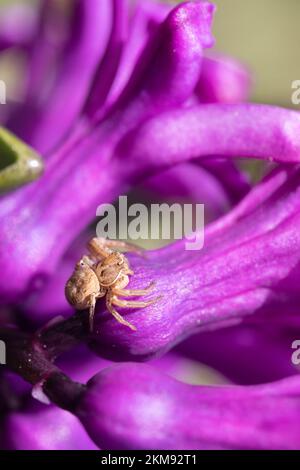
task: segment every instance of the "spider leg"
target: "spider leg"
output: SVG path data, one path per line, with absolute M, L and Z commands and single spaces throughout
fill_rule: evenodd
M 93 332 L 94 320 L 95 311 L 96 301 L 96 295 L 94 294 L 93 293 L 90 297 L 89 317 L 89 324 L 90 332 Z
M 136 331 L 136 327 L 124 319 L 115 309 L 112 304 L 113 298 L 113 296 L 109 296 L 108 294 L 106 301 L 106 306 L 108 310 L 114 317 L 118 322 L 126 326 L 127 326 L 134 331 Z
M 122 250 L 125 252 L 133 252 L 142 256 L 144 256 L 143 249 L 131 243 L 119 240 L 111 240 L 101 237 L 97 237 L 99 238 L 94 238 L 89 242 L 88 247 L 90 248 L 91 252 L 97 255 L 98 254 L 102 256 L 102 258 L 105 257 L 112 252 L 111 248 L 118 250 Z
M 118 296 L 130 297 L 141 296 L 146 295 L 151 292 L 155 284 L 154 282 L 151 282 L 149 286 L 147 288 L 143 289 L 121 289 L 115 288 L 114 290 L 114 294 L 116 294 Z
M 93 330 L 94 318 L 95 312 L 95 308 L 97 300 L 105 296 L 106 292 L 106 289 L 102 287 L 101 287 L 98 293 L 96 294 L 91 294 L 90 298 L 89 317 L 89 322 L 90 332 L 94 331 Z
M 132 243 L 119 240 L 112 240 L 104 239 L 104 244 L 111 248 L 121 249 L 126 252 L 134 252 L 138 254 L 143 254 L 143 248 L 139 247 Z
M 122 308 L 144 308 L 151 305 L 157 301 L 161 298 L 161 296 L 154 299 L 152 299 L 148 301 L 129 301 L 122 299 L 120 299 L 113 295 L 112 300 L 112 304 L 113 304 Z
M 92 238 L 87 245 L 87 247 L 92 256 L 101 261 L 106 258 L 111 254 L 114 252 L 110 249 L 108 247 L 105 243 L 104 244 L 105 240 L 104 238 Z

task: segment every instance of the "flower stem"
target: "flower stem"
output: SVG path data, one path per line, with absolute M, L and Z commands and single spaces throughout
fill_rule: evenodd
M 79 398 L 85 390 L 85 386 L 79 383 L 73 381 L 63 373 L 53 362 L 61 353 L 70 349 L 83 340 L 88 335 L 88 316 L 81 313 L 77 314 L 64 321 L 51 324 L 33 335 L 25 333 L 13 328 L 0 328 L 0 339 L 5 342 L 6 348 L 6 366 L 25 380 L 33 385 L 40 385 L 42 390 L 52 402 L 56 403 L 59 407 L 72 411 L 76 405 Z

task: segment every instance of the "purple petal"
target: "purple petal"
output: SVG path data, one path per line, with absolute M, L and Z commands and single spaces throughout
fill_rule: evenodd
M 118 70 L 124 46 L 128 33 L 128 7 L 127 0 L 112 0 L 113 16 L 113 22 L 108 43 L 105 54 L 96 70 L 93 82 L 85 108 L 85 112 L 91 117 L 102 108 L 113 83 L 114 77 Z
M 230 205 L 229 199 L 220 181 L 212 174 L 199 166 L 188 164 L 179 165 L 169 170 L 166 170 L 151 178 L 143 183 L 141 190 L 149 192 L 150 194 L 162 199 L 177 202 L 186 202 L 201 203 L 205 205 L 205 210 L 206 222 L 210 221 L 225 213 L 229 209 Z
M 232 204 L 236 204 L 238 202 L 247 194 L 250 189 L 250 185 L 249 176 L 245 172 L 238 168 L 235 162 L 228 161 L 228 160 L 216 157 L 215 159 L 209 159 L 201 161 L 201 166 L 205 169 L 210 171 L 222 184 Z
M 216 158 L 215 160 L 205 160 L 201 165 L 190 163 L 180 164 L 170 169 L 165 170 L 145 181 L 140 188 L 142 192 L 146 191 L 157 198 L 177 202 L 181 201 L 197 203 L 203 203 L 205 206 L 205 217 L 206 223 L 224 214 L 230 208 L 231 204 L 238 202 L 250 189 L 249 181 L 244 173 L 236 168 L 232 162 L 227 161 Z
M 127 363 L 103 371 L 88 382 L 88 389 L 81 401 L 76 412 L 91 437 L 101 448 L 108 449 L 298 449 L 300 440 L 300 428 L 298 420 L 300 378 L 296 377 L 266 385 L 248 387 L 228 386 L 216 387 L 192 386 L 183 384 L 160 373 L 153 368 L 142 364 Z
M 74 416 L 69 413 L 54 406 L 46 406 L 34 402 L 22 412 L 14 412 L 9 414 L 4 422 L 5 437 L 4 437 L 6 449 L 17 450 L 96 450 L 98 448 L 89 437 L 82 426 Z
M 12 5 L 1 8 L 0 25 L 0 52 L 11 47 L 27 47 L 34 35 L 36 29 L 37 19 L 36 9 L 30 4 L 19 3 L 21 4 Z
M 164 21 L 170 9 L 170 6 L 150 0 L 151 1 L 145 0 L 137 2 L 137 6 L 132 18 L 128 35 L 118 69 L 115 76 L 112 81 L 112 85 L 107 98 L 107 107 L 112 106 L 120 96 L 128 83 L 133 73 L 139 62 L 139 60 L 150 38 L 158 28 L 160 24 Z
M 36 325 L 41 326 L 58 316 L 68 317 L 74 313 L 74 309 L 68 303 L 65 296 L 64 289 L 67 281 L 70 277 L 76 263 L 80 258 L 84 250 L 82 248 L 80 256 L 79 254 L 71 260 L 63 258 L 60 262 L 56 273 L 53 274 L 45 284 L 44 287 L 31 294 L 21 306 L 23 316 Z
M 65 135 L 79 115 L 85 102 L 93 75 L 106 45 L 110 18 L 110 6 L 108 1 L 91 0 L 87 2 L 83 0 L 78 0 L 73 8 L 72 21 L 70 27 L 71 33 L 62 51 L 55 49 L 51 52 L 55 57 L 56 62 L 52 68 L 56 69 L 55 77 L 46 93 L 41 100 L 42 90 L 31 82 L 29 83 L 30 89 L 38 90 L 37 103 L 34 103 L 34 99 L 31 95 L 27 104 L 22 107 L 23 117 L 21 116 L 18 129 L 13 121 L 12 126 L 13 130 L 25 140 L 41 152 L 45 153 L 52 149 Z M 48 56 L 41 47 L 50 47 L 45 37 L 45 44 L 40 44 L 37 40 L 38 48 L 36 54 L 34 68 L 31 74 L 38 75 L 37 67 L 42 73 L 45 69 L 43 58 Z M 26 119 L 29 127 L 24 127 L 24 106 L 28 106 L 28 111 L 32 110 L 32 115 L 27 113 Z M 47 24 L 51 16 L 51 9 L 53 5 L 48 4 L 45 13 Z M 33 80 L 38 80 L 35 75 Z M 15 115 L 14 120 L 19 119 Z M 42 87 L 46 88 L 44 82 Z
M 232 58 L 217 54 L 204 58 L 200 77 L 196 89 L 196 93 L 201 103 L 237 103 L 245 101 L 249 98 L 249 93 L 251 82 L 250 75 L 247 69 L 240 64 L 239 62 Z
M 272 382 L 299 373 L 299 369 L 294 366 L 291 361 L 291 343 L 297 335 L 297 330 L 293 329 L 289 337 L 281 329 L 274 326 L 270 318 L 270 323 L 257 325 L 245 324 L 213 331 L 204 332 L 191 337 L 178 347 L 179 352 L 194 360 L 199 361 L 217 370 L 234 383 L 248 385 Z
M 172 107 L 185 101 L 195 89 L 201 69 L 203 48 L 210 47 L 214 44 L 210 29 L 215 6 L 207 2 L 191 2 L 179 5 L 173 9 L 146 46 L 133 75 L 118 103 L 124 105 L 135 94 L 136 98 L 131 105 L 131 113 L 135 113 L 135 108 L 142 109 L 146 115 Z
M 169 165 L 193 158 L 219 155 L 229 157 L 236 156 L 261 158 L 269 161 L 288 162 L 300 162 L 300 116 L 298 112 L 270 106 L 251 104 L 224 105 L 216 104 L 208 104 L 177 111 L 168 112 L 148 121 L 119 147 L 119 151 L 128 155 L 133 161 L 146 160 L 151 167 Z

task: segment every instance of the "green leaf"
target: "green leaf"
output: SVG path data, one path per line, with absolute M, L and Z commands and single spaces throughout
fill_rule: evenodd
M 0 193 L 5 192 L 30 182 L 38 178 L 43 171 L 44 166 L 43 161 L 39 155 L 34 150 L 3 127 L 0 127 Z

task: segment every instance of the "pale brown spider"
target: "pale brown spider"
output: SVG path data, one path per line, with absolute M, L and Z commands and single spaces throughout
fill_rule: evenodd
M 87 245 L 89 256 L 83 256 L 80 261 L 76 264 L 74 272 L 66 284 L 65 293 L 68 302 L 78 310 L 83 310 L 89 308 L 89 318 L 90 330 L 93 331 L 93 324 L 96 301 L 100 298 L 106 296 L 106 306 L 109 312 L 114 316 L 116 320 L 134 330 L 137 328 L 124 319 L 113 306 L 124 308 L 144 308 L 156 302 L 158 298 L 147 301 L 138 301 L 119 299 L 118 296 L 128 297 L 143 296 L 149 294 L 155 283 L 151 283 L 147 288 L 139 290 L 125 289 L 129 282 L 129 276 L 134 274 L 125 255 L 117 251 L 113 251 L 112 248 L 127 251 L 131 251 L 141 254 L 141 251 L 135 246 L 126 242 L 108 240 L 104 238 L 93 238 Z

